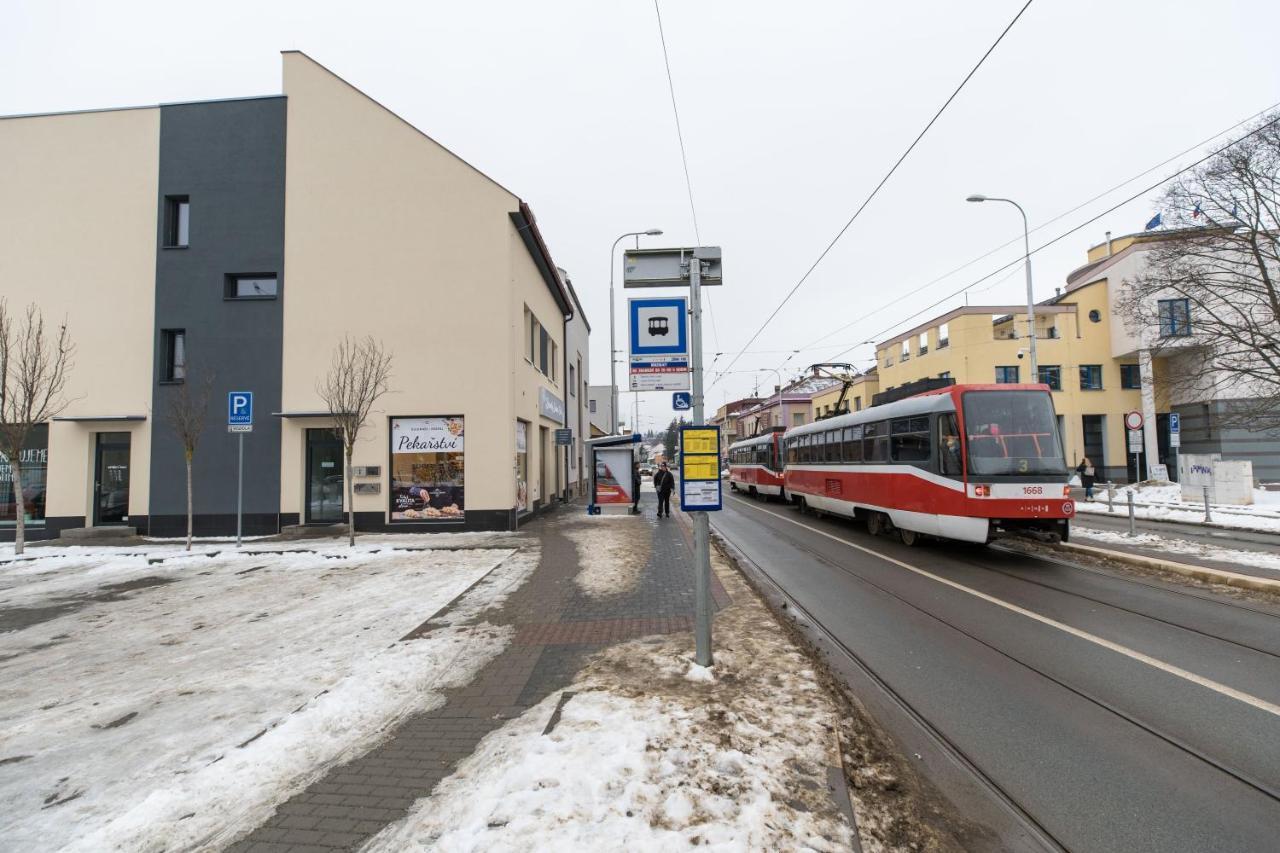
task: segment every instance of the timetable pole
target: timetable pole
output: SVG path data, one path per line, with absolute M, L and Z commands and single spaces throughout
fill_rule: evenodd
M 693 520 L 695 571 L 695 659 L 697 664 L 704 667 L 713 665 L 710 601 L 710 557 L 709 516 L 706 511 L 692 512 Z M 693 405 L 692 417 L 694 426 L 704 426 L 704 403 L 700 291 L 701 261 L 696 250 L 690 260 L 690 321 L 691 369 Z M 682 455 L 687 448 L 681 448 Z

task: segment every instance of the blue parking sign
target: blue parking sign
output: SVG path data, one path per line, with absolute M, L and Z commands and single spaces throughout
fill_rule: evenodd
M 228 426 L 251 426 L 253 422 L 253 391 L 230 391 L 228 395 Z
M 1180 433 L 1180 414 L 1175 412 L 1176 413 L 1170 413 L 1169 418 L 1169 431 L 1172 433 Z

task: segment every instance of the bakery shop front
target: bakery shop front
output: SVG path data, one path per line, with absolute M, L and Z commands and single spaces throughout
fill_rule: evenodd
M 465 522 L 465 418 L 459 414 L 438 416 L 396 417 L 390 419 L 390 522 Z

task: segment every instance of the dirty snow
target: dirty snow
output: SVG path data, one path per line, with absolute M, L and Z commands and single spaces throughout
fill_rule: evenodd
M 0 635 L 0 784 L 0 837 L 9 850 L 151 851 L 222 845 L 266 818 L 275 806 L 336 763 L 366 750 L 397 719 L 442 703 L 442 689 L 465 683 L 510 641 L 511 628 L 449 620 L 420 639 L 400 639 L 500 564 L 501 568 L 469 594 L 498 598 L 527 575 L 533 555 L 508 549 L 410 551 L 394 548 L 395 540 L 362 542 L 354 549 L 327 543 L 290 543 L 260 554 L 210 549 L 190 555 L 171 547 L 32 549 L 32 559 L 0 564 L 0 617 L 11 630 Z M 311 553 L 283 553 L 289 546 L 313 549 Z
M 1280 554 L 1223 548 L 1155 534 L 1141 534 L 1132 537 L 1120 532 L 1078 528 L 1072 531 L 1072 540 L 1088 544 L 1095 542 L 1139 547 L 1148 551 L 1182 555 L 1233 565 L 1249 566 L 1280 573 Z
M 1105 488 L 1096 489 L 1094 501 L 1077 500 L 1075 506 L 1078 514 L 1110 514 L 1116 517 L 1128 517 L 1127 494 L 1134 493 L 1136 518 L 1198 524 L 1205 523 L 1203 502 L 1182 501 L 1180 487 L 1175 484 L 1140 484 L 1136 486 L 1118 487 L 1115 492 L 1114 513 L 1108 513 Z M 1211 504 L 1212 525 L 1224 528 L 1280 533 L 1280 493 L 1255 489 L 1255 504 L 1251 506 Z
M 839 763 L 834 734 L 836 711 L 809 664 L 738 576 L 723 570 L 720 576 L 735 603 L 716 616 L 717 657 L 712 670 L 692 665 L 690 638 L 684 635 L 636 641 L 604 650 L 580 674 L 551 734 L 541 734 L 562 694 L 557 693 L 483 739 L 475 752 L 400 822 L 387 828 L 364 848 L 365 853 L 410 851 L 623 850 L 827 850 L 848 849 L 852 830 L 835 809 L 826 785 L 826 767 Z M 687 680 L 699 670 L 715 678 Z
M 584 522 L 579 521 L 564 530 L 566 536 L 574 543 L 581 568 L 574 581 L 582 591 L 593 598 L 599 598 L 626 593 L 634 590 L 649 559 L 651 544 L 650 524 L 641 516 L 620 516 L 628 520 L 628 525 L 611 525 L 605 529 L 595 523 L 598 517 L 592 517 Z

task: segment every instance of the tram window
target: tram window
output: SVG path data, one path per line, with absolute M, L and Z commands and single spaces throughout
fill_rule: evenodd
M 850 428 L 845 430 L 844 454 L 844 461 L 847 463 L 858 463 L 862 461 L 862 428 L 860 426 Z
M 925 462 L 930 458 L 930 444 L 927 417 L 894 419 L 891 423 L 891 450 L 893 462 Z
M 970 473 L 1029 475 L 1068 473 L 1059 441 L 1051 397 L 1048 392 L 1008 391 L 966 392 L 964 400 Z
M 841 462 L 841 451 L 840 430 L 832 431 L 827 434 L 827 462 L 837 462 Z
M 869 424 L 864 427 L 864 461 L 870 463 L 885 462 L 889 460 L 889 449 L 888 422 L 880 422 L 875 424 Z
M 938 420 L 939 450 L 939 465 L 941 475 L 956 476 L 962 474 L 959 434 L 955 414 L 948 413 L 940 416 Z

